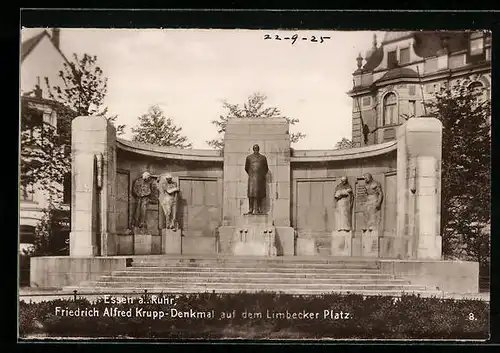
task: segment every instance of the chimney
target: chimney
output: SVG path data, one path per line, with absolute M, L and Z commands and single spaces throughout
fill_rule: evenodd
M 59 49 L 60 49 L 60 29 L 58 28 L 53 28 L 52 31 L 52 38 L 51 38 L 54 45 Z
M 43 92 L 41 88 L 40 87 L 40 78 L 41 77 L 37 76 L 37 85 L 36 83 L 34 91 L 34 96 L 37 98 L 43 98 Z
M 36 84 L 34 91 L 34 95 L 37 99 L 38 98 L 42 99 L 43 97 L 43 91 L 38 84 L 37 86 Z

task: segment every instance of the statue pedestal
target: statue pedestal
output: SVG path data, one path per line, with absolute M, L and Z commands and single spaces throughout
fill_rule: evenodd
M 162 254 L 182 254 L 182 237 L 180 228 L 176 230 L 168 229 L 161 229 L 162 241 Z
M 153 238 L 152 234 L 146 232 L 148 231 L 143 229 L 138 228 L 134 228 L 134 255 L 149 255 L 153 253 Z
M 303 233 L 298 236 L 296 241 L 296 255 L 301 256 L 306 256 L 317 255 L 318 251 L 317 252 L 316 242 L 313 236 L 308 232 L 307 233 Z
M 331 256 L 352 256 L 352 231 L 333 231 L 331 237 Z
M 362 232 L 361 237 L 362 248 L 361 251 L 361 256 L 366 257 L 379 257 L 379 235 L 377 230 L 370 231 L 368 230 Z
M 276 230 L 270 217 L 266 214 L 258 215 L 252 214 L 250 215 L 244 215 L 237 220 L 237 225 L 234 230 L 233 236 L 232 255 L 249 256 L 277 256 L 276 241 Z
M 272 256 L 294 256 L 295 243 L 295 233 L 292 227 L 279 226 L 275 227 L 271 216 L 266 214 L 252 214 L 240 216 L 236 221 L 234 225 L 225 225 L 218 228 L 218 253 L 230 255 L 249 255 Z
M 316 245 L 315 244 L 315 240 L 311 238 L 297 238 L 297 254 L 298 256 L 317 255 Z

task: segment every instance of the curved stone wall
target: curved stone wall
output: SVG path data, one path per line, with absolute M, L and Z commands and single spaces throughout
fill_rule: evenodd
M 168 172 L 178 181 L 180 190 L 178 209 L 179 224 L 182 231 L 181 254 L 202 254 L 225 253 L 230 249 L 235 226 L 240 223 L 248 209 L 248 202 L 246 193 L 247 177 L 244 167 L 245 159 L 252 151 L 252 147 L 256 142 L 268 161 L 269 171 L 266 177 L 266 201 L 264 207 L 275 229 L 279 255 L 335 255 L 331 242 L 335 227 L 335 211 L 334 190 L 344 175 L 354 190 L 353 229 L 352 239 L 345 239 L 349 244 L 349 256 L 369 256 L 393 258 L 440 258 L 439 218 L 441 126 L 438 120 L 431 118 L 412 119 L 400 127 L 395 141 L 348 150 L 294 150 L 290 148 L 288 125 L 285 119 L 238 119 L 227 125 L 224 151 L 168 148 L 117 139 L 115 129 L 101 117 L 80 117 L 73 121 L 73 184 L 71 255 L 118 255 L 134 253 L 134 231 L 130 225 L 137 201 L 132 193 L 133 182 L 146 170 L 156 177 Z M 366 191 L 363 176 L 369 172 L 382 188 L 384 195 L 377 232 L 369 242 L 363 232 Z M 151 238 L 151 253 L 165 253 L 162 217 L 157 199 L 153 197 L 147 209 L 147 228 Z

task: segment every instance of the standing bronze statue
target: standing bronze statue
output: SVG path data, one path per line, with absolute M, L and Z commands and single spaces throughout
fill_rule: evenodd
M 136 199 L 136 205 L 132 227 L 147 228 L 147 208 L 150 202 L 153 195 L 153 185 L 152 187 L 153 179 L 148 171 L 142 173 L 141 177 L 138 178 L 134 181 L 132 191 Z
M 159 182 L 159 202 L 162 209 L 164 213 L 165 219 L 165 229 L 172 229 L 176 230 L 178 226 L 177 217 L 177 208 L 179 188 L 178 183 L 174 181 L 171 174 L 167 173 L 167 174 L 161 176 Z
M 363 175 L 365 181 L 366 193 L 367 197 L 364 206 L 364 213 L 365 223 L 363 228 L 363 232 L 370 231 L 378 231 L 380 220 L 381 207 L 383 200 L 384 196 L 381 185 L 378 181 L 374 180 L 370 172 Z
M 343 231 L 347 232 L 351 231 L 352 227 L 352 213 L 354 197 L 352 188 L 348 181 L 347 177 L 341 177 L 341 183 L 336 186 L 334 197 L 336 201 L 335 218 L 335 229 L 339 232 Z
M 253 147 L 253 154 L 246 157 L 245 170 L 248 175 L 248 185 L 247 194 L 249 201 L 249 212 L 246 214 L 262 214 L 262 203 L 266 196 L 266 176 L 268 172 L 268 167 L 267 158 L 259 153 L 260 148 L 256 143 Z

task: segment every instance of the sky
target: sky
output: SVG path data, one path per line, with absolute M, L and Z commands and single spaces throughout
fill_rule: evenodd
M 60 38 L 61 51 L 70 59 L 73 53 L 80 55 L 86 53 L 98 56 L 98 63 L 108 78 L 108 92 L 104 103 L 108 108 L 110 114 L 118 114 L 117 124 L 127 124 L 125 138 L 131 138 L 130 128 L 138 123 L 137 117 L 145 113 L 151 105 L 158 104 L 188 138 L 196 149 L 210 148 L 205 141 L 217 138 L 216 127 L 209 122 L 224 114 L 223 101 L 242 105 L 253 92 L 261 92 L 268 97 L 266 106 L 277 106 L 286 117 L 297 118 L 300 122 L 291 127 L 291 132 L 303 132 L 307 137 L 292 146 L 297 149 L 330 149 L 343 137 L 351 138 L 352 100 L 346 93 L 352 88 L 352 73 L 356 68 L 356 58 L 361 51 L 362 57 L 372 45 L 373 33 L 377 33 L 379 44 L 383 37 L 383 32 L 318 30 L 312 31 L 192 29 L 70 29 L 62 28 Z M 22 29 L 22 41 L 38 33 L 41 29 Z M 276 34 L 282 38 L 295 35 L 309 40 L 297 40 L 294 45 L 288 40 L 275 40 Z M 329 36 L 321 43 L 311 41 L 312 36 L 318 38 Z M 263 39 L 267 33 L 273 39 Z

